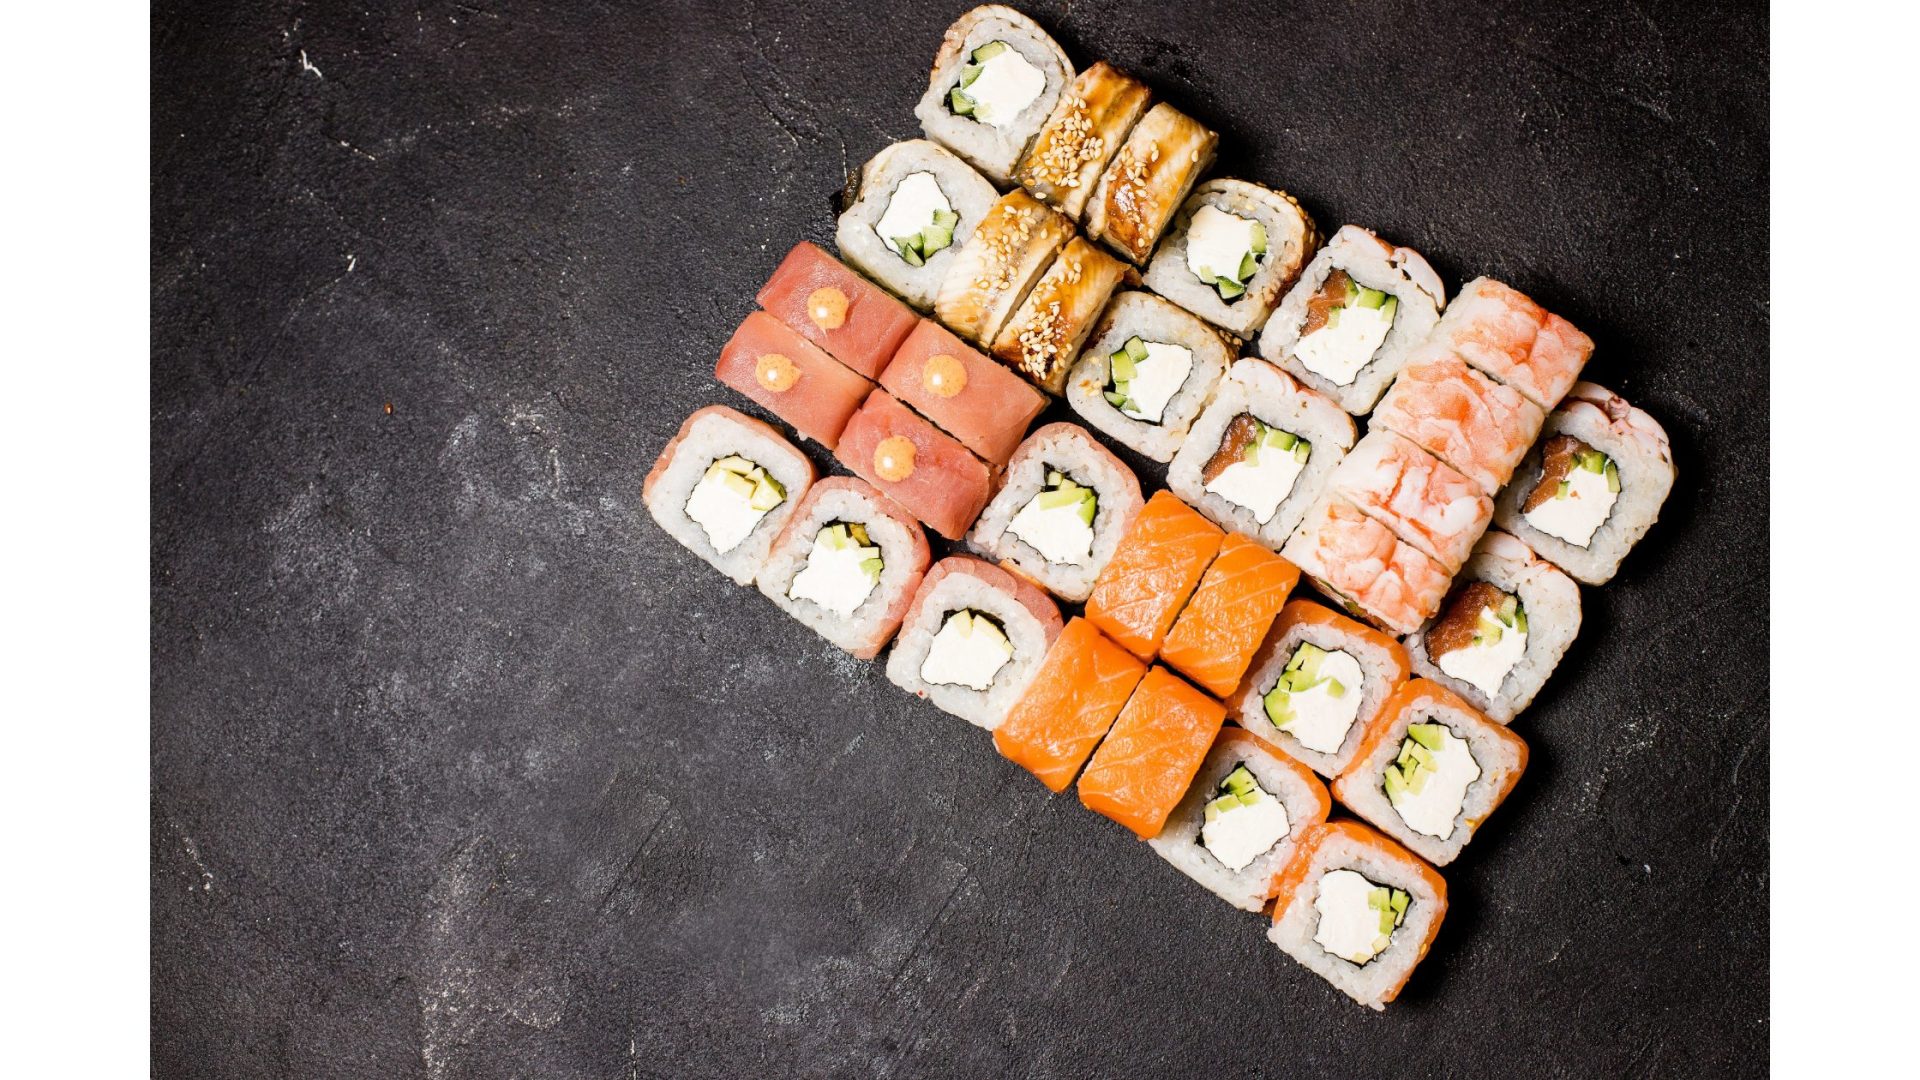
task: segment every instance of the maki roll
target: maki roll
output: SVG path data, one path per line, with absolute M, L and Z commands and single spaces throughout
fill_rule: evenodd
M 1593 350 L 1592 339 L 1560 317 L 1544 310 L 1527 296 L 1498 281 L 1482 277 L 1465 285 L 1412 358 L 1421 361 L 1453 355 L 1525 396 L 1542 409 L 1552 409 L 1574 384 Z
M 1650 416 L 1598 384 L 1579 382 L 1546 421 L 1542 439 L 1500 495 L 1495 517 L 1501 526 L 1584 583 L 1598 586 L 1611 579 L 1624 557 L 1655 522 L 1676 478 L 1671 449 L 1663 428 Z
M 1254 540 L 1236 533 L 1228 535 L 1185 608 L 1181 611 L 1161 648 L 1161 659 L 1213 694 L 1223 698 L 1233 692 L 1300 576 L 1298 569 Z
M 1292 196 L 1251 182 L 1218 178 L 1199 185 L 1182 205 L 1173 230 L 1144 273 L 1147 287 L 1235 335 L 1245 338 L 1260 330 L 1319 242 L 1316 226 Z
M 802 242 L 792 249 L 756 296 L 759 306 L 865 378 L 875 378 L 918 320 L 916 315 L 897 298 L 855 272 L 812 243 Z
M 940 283 L 955 262 L 957 253 L 999 196 L 993 185 L 952 153 L 927 140 L 909 140 L 890 145 L 867 162 L 855 183 L 853 200 L 838 221 L 835 240 L 844 258 L 920 310 L 932 309 Z
M 992 341 L 992 354 L 1053 395 L 1062 393 L 1070 366 L 1114 292 L 1124 280 L 1135 277 L 1130 268 L 1078 236 L 1073 237 Z
M 1219 332 L 1179 307 L 1147 291 L 1123 291 L 1112 299 L 1096 328 L 1094 338 L 1074 365 L 1067 381 L 1067 401 L 1088 424 L 1144 456 L 1163 463 L 1170 461 L 1234 357 Z
M 754 311 L 747 316 L 722 351 L 715 367 L 715 377 L 780 417 L 803 435 L 832 450 L 847 422 L 873 385 L 765 311 Z
M 1410 442 L 1383 428 L 1365 435 L 1328 478 L 1327 490 L 1345 499 L 1453 573 L 1462 566 L 1491 520 L 1493 503 L 1471 480 Z
M 923 528 L 896 505 L 859 479 L 832 476 L 813 485 L 801 500 L 756 577 L 757 588 L 784 611 L 838 647 L 861 659 L 873 658 L 894 635 L 931 559 Z
M 1137 123 L 1098 180 L 1088 207 L 1085 222 L 1088 236 L 1102 241 L 1138 266 L 1146 264 L 1161 235 L 1201 175 L 1212 163 L 1219 135 L 1165 102 L 1154 105 Z
M 1086 617 L 1115 641 L 1143 660 L 1151 660 L 1225 539 L 1225 533 L 1167 491 L 1157 492 L 1148 500 L 1097 581 L 1086 603 Z
M 1473 480 L 1490 497 L 1501 489 L 1540 431 L 1546 415 L 1541 408 L 1512 388 L 1497 382 L 1453 356 L 1424 360 L 1415 357 L 1407 363 L 1369 421 L 1373 429 L 1384 428 L 1399 434 Z
M 765 560 L 770 547 L 815 479 L 815 468 L 806 456 L 769 425 L 724 406 L 707 406 L 690 415 L 670 441 L 643 482 L 643 500 L 654 519 L 674 539 L 739 584 L 749 584 Z
M 1037 676 L 994 734 L 995 746 L 1003 756 L 1023 767 L 1056 793 L 1064 791 L 1104 737 L 1146 671 L 1146 665 L 1106 637 L 1091 623 L 1079 617 L 1071 619 L 1052 646 Z
M 1123 825 L 1145 840 L 1159 835 L 1167 819 L 1190 787 L 1225 718 L 1222 705 L 1156 664 L 1143 677 L 1078 780 L 1078 791 L 1083 805 Z
M 947 30 L 931 72 L 928 88 L 914 111 L 926 134 L 954 151 L 996 183 L 1006 184 L 1014 167 L 1074 75 L 1072 65 L 1059 45 L 1028 17 L 1006 6 L 986 5 L 966 12 Z
M 1458 856 L 1478 827 L 1512 790 L 1527 765 L 1528 747 L 1517 735 L 1488 719 L 1445 688 L 1424 679 L 1414 679 L 1396 691 L 1347 770 L 1335 781 L 1334 791 L 1345 806 L 1434 865 L 1445 866 Z
M 1356 416 L 1370 412 L 1410 354 L 1433 329 L 1447 300 L 1441 278 L 1415 250 L 1390 245 L 1365 228 L 1343 226 L 1317 253 L 1266 324 L 1259 341 L 1259 353 Z
M 967 556 L 952 556 L 938 562 L 924 576 L 885 667 L 888 679 L 904 690 L 930 700 L 939 708 L 987 730 L 996 728 L 1033 679 L 1062 625 L 1057 607 L 1042 591 L 1001 569 Z
M 881 390 L 875 390 L 850 420 L 835 451 L 839 462 L 949 540 L 961 538 L 987 502 L 990 488 L 989 468 L 961 445 Z
M 1084 601 L 1142 506 L 1140 486 L 1129 468 L 1076 424 L 1054 423 L 1038 429 L 1022 443 L 1007 468 L 998 491 L 979 518 L 968 538 L 969 545 L 1069 601 Z
M 999 198 L 967 242 L 960 246 L 953 265 L 939 286 L 934 314 L 953 331 L 974 342 L 989 345 L 1074 233 L 1071 221 L 1019 190 Z
M 1101 60 L 1075 77 L 1022 159 L 1013 179 L 1037 196 L 1078 222 L 1103 170 L 1121 146 L 1127 134 L 1148 108 L 1150 93 L 1142 83 Z
M 1415 672 L 1448 688 L 1495 721 L 1505 725 L 1529 705 L 1577 635 L 1581 619 L 1580 594 L 1575 582 L 1511 535 L 1494 530 L 1480 541 L 1433 621 L 1405 641 Z
M 1278 548 L 1294 529 L 1356 438 L 1352 418 L 1331 402 L 1304 387 L 1287 374 L 1257 358 L 1241 358 L 1233 365 L 1174 457 L 1166 478 L 1170 487 L 1213 521 Z
M 1159 835 L 1148 841 L 1153 849 L 1187 876 L 1239 909 L 1257 912 L 1264 907 L 1299 838 L 1308 829 L 1325 821 L 1332 806 L 1326 788 L 1310 770 L 1238 728 L 1222 729 L 1187 792 Z
M 1287 604 L 1254 657 L 1239 688 L 1226 700 L 1230 715 L 1238 725 L 1329 779 L 1340 774 L 1354 757 L 1365 734 L 1396 689 L 1408 680 L 1411 665 L 1405 649 L 1391 637 L 1304 598 Z
M 902 344 L 880 377 L 881 387 L 941 427 L 987 463 L 997 468 L 1004 466 L 1024 436 L 1029 424 L 1045 407 L 1048 398 L 1006 367 L 984 356 L 932 320 L 923 320 Z
M 1411 633 L 1440 609 L 1451 576 L 1444 566 L 1397 538 L 1390 530 L 1339 496 L 1329 493 L 1314 505 L 1281 552 L 1315 582 L 1316 586 L 1351 612 L 1399 634 Z
M 1395 842 L 1359 822 L 1339 821 L 1308 827 L 1297 844 L 1294 855 L 1276 883 L 1274 919 L 1267 936 L 1275 945 L 1356 1001 L 1379 1012 L 1397 996 L 1428 951 L 1447 910 L 1447 888 L 1440 874 Z

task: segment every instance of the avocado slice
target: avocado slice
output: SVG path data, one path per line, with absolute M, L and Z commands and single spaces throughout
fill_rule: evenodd
M 715 460 L 711 467 L 716 467 L 724 471 L 740 474 L 746 474 L 758 467 L 752 461 L 737 455 L 729 455 Z
M 1370 909 L 1377 911 L 1390 910 L 1390 889 L 1383 886 L 1371 889 L 1368 894 L 1367 902 Z
M 753 481 L 739 474 L 719 469 L 710 469 L 708 476 L 717 479 L 722 486 L 741 498 L 751 501 L 756 490 L 756 486 Z
M 850 538 L 844 525 L 832 525 L 821 530 L 817 537 L 831 550 L 839 550 L 848 546 Z
M 1410 896 L 1405 890 L 1392 889 L 1389 903 L 1396 914 L 1396 922 L 1403 922 L 1410 903 Z
M 1604 473 L 1609 491 L 1618 494 L 1621 490 L 1621 483 L 1619 473 L 1615 462 L 1609 461 L 1606 465 Z
M 962 608 L 948 617 L 947 624 L 954 627 L 957 633 L 963 636 L 970 637 L 973 630 L 973 617 L 971 611 Z
M 1239 266 L 1237 277 L 1239 281 L 1244 282 L 1253 277 L 1258 268 L 1258 257 L 1250 250 L 1243 257 Z
M 1556 499 L 1565 499 L 1569 497 L 1571 492 L 1571 481 L 1564 479 L 1558 481 L 1554 497 Z
M 1231 300 L 1236 299 L 1245 293 L 1245 286 L 1240 282 L 1228 277 L 1222 276 L 1216 278 L 1214 283 L 1217 291 L 1223 300 Z
M 1269 720 L 1276 728 L 1283 729 L 1294 719 L 1290 706 L 1290 694 L 1286 687 L 1277 684 L 1274 688 L 1267 692 L 1262 699 L 1263 708 Z
M 1508 626 L 1512 626 L 1514 618 L 1519 610 L 1519 603 L 1517 597 L 1511 594 L 1506 594 L 1500 602 L 1497 614 L 1501 621 Z
M 1430 750 L 1438 751 L 1444 747 L 1443 730 L 1442 725 L 1435 723 L 1413 723 L 1408 726 L 1407 732 L 1409 737 Z
M 1257 787 L 1257 780 L 1244 765 L 1239 765 L 1222 780 L 1221 785 L 1227 790 L 1237 795 L 1243 795 L 1252 791 Z
M 1112 375 L 1116 383 L 1133 381 L 1137 374 L 1137 362 L 1129 350 L 1124 348 L 1111 354 L 1110 359 Z
M 1327 651 L 1307 642 L 1301 642 L 1285 670 L 1291 671 L 1307 667 L 1312 664 L 1312 670 L 1317 670 L 1319 661 L 1327 655 Z
M 1130 401 L 1124 391 L 1107 391 L 1103 393 L 1107 401 L 1117 409 L 1125 409 Z
M 848 534 L 861 545 L 867 545 L 872 542 L 865 526 L 857 522 L 847 524 L 845 528 Z
M 1261 442 L 1263 446 L 1283 451 L 1292 450 L 1299 440 L 1297 436 L 1285 431 L 1275 428 L 1267 428 L 1262 435 Z
M 1311 445 L 1306 439 L 1301 439 L 1296 442 L 1293 451 L 1293 456 L 1297 462 L 1304 464 L 1308 461 L 1311 453 Z
M 950 92 L 949 101 L 951 110 L 956 114 L 964 116 L 972 116 L 976 105 L 974 99 L 957 86 Z
M 1063 487 L 1044 491 L 1038 493 L 1037 500 L 1041 510 L 1050 510 L 1073 505 L 1081 499 L 1081 489 Z
M 1097 495 L 1090 489 L 1080 488 L 1081 500 L 1078 508 L 1078 512 L 1083 522 L 1091 527 L 1097 512 Z
M 1390 325 L 1397 315 L 1398 298 L 1394 296 L 1388 296 L 1381 308 L 1382 316 Z
M 1336 699 L 1344 697 L 1347 691 L 1346 686 L 1336 679 L 1329 677 L 1325 682 L 1329 696 Z
M 977 47 L 973 52 L 971 58 L 976 62 L 983 63 L 1005 52 L 1009 47 L 1007 43 L 999 40 L 995 40 Z
M 1122 348 L 1135 362 L 1143 362 L 1149 358 L 1149 351 L 1146 343 L 1139 335 L 1129 336 Z
M 1268 248 L 1268 236 L 1263 223 L 1256 221 L 1252 224 L 1250 231 L 1250 250 L 1257 255 L 1266 255 Z
M 879 557 L 872 557 L 861 560 L 860 569 L 867 573 L 870 579 L 877 583 L 884 568 L 884 560 Z
M 785 498 L 784 488 L 770 477 L 762 476 L 750 496 L 749 504 L 752 509 L 759 511 L 768 511 L 778 506 Z
M 1003 651 L 1011 657 L 1012 646 L 998 626 L 989 619 L 977 615 L 972 619 L 973 634 L 985 637 L 996 644 Z
M 916 238 L 903 238 L 897 241 L 897 254 L 911 266 L 918 267 L 924 265 L 925 260 L 917 248 L 915 242 Z
M 970 63 L 963 66 L 958 86 L 963 88 L 971 86 L 984 70 L 984 66 L 980 64 Z
M 958 214 L 952 211 L 935 211 L 933 215 L 933 225 L 950 233 L 957 227 L 959 218 Z
M 1384 291 L 1365 287 L 1361 287 L 1355 305 L 1360 308 L 1378 310 L 1383 306 L 1387 295 Z
M 1528 632 L 1528 622 L 1527 617 L 1524 611 L 1520 611 L 1515 614 L 1514 628 L 1517 632 L 1524 635 Z
M 1402 802 L 1409 792 L 1405 779 L 1399 767 L 1394 765 L 1390 765 L 1383 771 L 1383 787 L 1390 804 L 1397 806 Z

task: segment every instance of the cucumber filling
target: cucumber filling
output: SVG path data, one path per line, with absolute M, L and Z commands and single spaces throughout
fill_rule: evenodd
M 785 500 L 784 487 L 756 463 L 738 455 L 728 455 L 714 461 L 690 494 L 684 508 L 687 517 L 701 526 L 716 553 L 726 554 L 742 543 L 766 515 Z
M 1291 493 L 1312 452 L 1310 441 L 1269 425 L 1248 414 L 1241 414 L 1229 423 L 1219 449 L 1202 469 L 1203 489 L 1249 511 L 1259 525 L 1266 525 Z
M 1193 351 L 1183 345 L 1146 340 L 1137 335 L 1128 338 L 1121 348 L 1110 355 L 1110 380 L 1105 392 L 1106 400 L 1128 418 L 1156 425 L 1162 422 L 1167 404 L 1185 383 L 1193 368 Z
M 1041 554 L 1049 562 L 1059 564 L 1084 564 L 1090 557 L 1094 536 L 1092 527 L 1097 511 L 1097 493 L 1090 487 L 1078 483 L 1058 469 L 1047 468 L 1044 486 L 1014 517 L 1007 526 L 1009 532 Z
M 1390 946 L 1393 934 L 1405 921 L 1413 899 L 1406 891 L 1377 884 L 1355 870 L 1336 869 L 1321 876 L 1314 903 L 1318 917 L 1313 940 L 1329 953 L 1357 965 L 1365 965 Z
M 948 106 L 952 112 L 992 126 L 1003 127 L 1013 122 L 1046 89 L 1045 75 L 1005 41 L 995 40 L 974 48 L 948 96 Z
M 1247 284 L 1258 271 L 1267 256 L 1267 237 L 1264 225 L 1257 220 L 1236 215 L 1207 204 L 1196 210 L 1189 221 L 1186 237 L 1186 261 L 1191 273 L 1202 282 L 1214 287 L 1223 301 L 1232 303 L 1245 293 Z
M 1290 833 L 1290 822 L 1284 804 L 1263 789 L 1243 762 L 1237 764 L 1219 783 L 1205 807 L 1202 827 L 1196 839 L 1211 855 L 1230 870 L 1238 872 L 1269 851 Z
M 887 247 L 912 266 L 923 266 L 925 261 L 951 245 L 958 217 L 932 173 L 922 171 L 909 174 L 896 186 L 884 213 L 873 229 Z
M 1371 362 L 1388 335 L 1397 313 L 1398 297 L 1356 284 L 1344 270 L 1334 269 L 1308 303 L 1292 354 L 1309 370 L 1338 386 L 1349 386 L 1360 371 Z
M 809 600 L 843 618 L 851 617 L 877 586 L 884 567 L 882 549 L 871 542 L 867 529 L 862 523 L 841 521 L 826 525 L 817 532 L 804 565 L 789 585 L 788 598 Z
M 992 617 L 970 609 L 959 609 L 949 615 L 930 643 L 919 675 L 927 684 L 963 686 L 976 691 L 984 691 L 990 688 L 997 673 L 1012 659 L 1013 649 L 1001 626 Z
M 1364 672 L 1356 659 L 1344 650 L 1325 650 L 1308 642 L 1301 642 L 1272 688 L 1262 698 L 1265 713 L 1277 729 L 1288 732 L 1310 751 L 1326 754 L 1339 753 L 1359 713 Z
M 1405 823 L 1416 832 L 1444 841 L 1451 836 L 1461 812 L 1467 790 L 1482 773 L 1467 741 L 1456 736 L 1443 722 L 1411 723 L 1394 760 L 1385 767 L 1381 783 L 1388 800 Z
M 1523 516 L 1532 527 L 1578 547 L 1588 547 L 1595 532 L 1604 524 L 1618 500 L 1621 486 L 1617 463 L 1604 453 L 1568 435 L 1551 438 L 1544 446 L 1541 479 L 1523 503 Z
M 1465 585 L 1429 636 L 1429 652 L 1442 672 L 1472 686 L 1489 698 L 1497 697 L 1504 680 L 1525 655 L 1528 632 L 1527 614 L 1518 597 L 1484 581 Z

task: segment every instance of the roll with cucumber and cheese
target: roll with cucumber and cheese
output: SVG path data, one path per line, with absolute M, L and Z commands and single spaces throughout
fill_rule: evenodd
M 1216 179 L 1200 184 L 1184 202 L 1172 230 L 1146 269 L 1147 287 L 1239 337 L 1249 337 L 1263 326 L 1320 241 L 1315 224 L 1292 196 L 1260 185 L 1235 179 Z
M 671 537 L 740 585 L 750 584 L 765 561 L 769 548 L 813 483 L 817 472 L 809 459 L 769 425 L 725 406 L 707 406 L 690 415 L 664 449 L 643 483 L 642 497 L 651 515 Z
M 923 579 L 889 655 L 885 674 L 894 684 L 987 731 L 998 727 L 1040 668 L 1063 624 L 1057 606 L 1039 588 L 1000 568 L 967 556 L 951 556 L 936 563 Z
M 890 145 L 866 163 L 855 183 L 855 196 L 837 223 L 836 242 L 844 258 L 921 311 L 932 309 L 941 281 L 954 264 L 959 246 L 963 245 L 999 196 L 994 186 L 962 160 L 929 140 L 910 140 Z
M 1101 60 L 1075 77 L 1022 159 L 1014 179 L 1034 194 L 1079 222 L 1102 172 L 1119 151 L 1128 133 L 1148 109 L 1150 94 L 1144 84 Z
M 1057 422 L 1038 429 L 1023 442 L 1010 461 L 999 488 L 968 536 L 969 546 L 1033 580 L 1064 600 L 1084 602 L 1144 503 L 1140 487 L 1131 470 L 1078 425 Z
M 924 531 L 906 512 L 863 481 L 848 477 L 829 477 L 812 486 L 773 545 L 756 579 L 757 587 L 779 607 L 835 645 L 860 659 L 873 658 L 893 636 L 930 562 L 929 548 Z
M 1187 876 L 1239 909 L 1258 912 L 1266 905 L 1278 875 L 1306 830 L 1325 821 L 1332 805 L 1326 788 L 1310 770 L 1239 728 L 1225 728 L 1219 733 L 1185 797 L 1172 813 L 1159 835 L 1148 841 L 1154 850 Z
M 1074 74 L 1072 65 L 1059 45 L 1030 18 L 1006 6 L 986 5 L 968 11 L 948 28 L 931 71 L 928 87 L 914 111 L 928 137 L 947 146 L 997 184 L 1007 184 L 1015 166 L 1055 106 Z
M 1098 239 L 1137 265 L 1146 265 L 1166 228 L 1195 184 L 1213 161 L 1219 135 L 1164 101 L 1153 106 L 1132 130 L 1101 176 L 1087 207 L 1085 221 L 1088 236 Z
M 1082 351 L 1067 379 L 1068 404 L 1090 425 L 1146 457 L 1165 463 L 1171 460 L 1234 357 L 1222 335 L 1189 312 L 1150 292 L 1129 290 L 1115 295 L 1095 329 L 1092 342 Z
M 1250 664 L 1237 690 L 1226 699 L 1230 715 L 1239 726 L 1329 779 L 1338 776 L 1352 760 L 1372 722 L 1381 714 L 1388 699 L 1410 677 L 1410 662 L 1404 648 L 1390 636 L 1310 600 L 1298 599 L 1286 604 Z

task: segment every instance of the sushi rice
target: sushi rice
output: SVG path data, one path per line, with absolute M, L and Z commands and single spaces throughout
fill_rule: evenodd
M 670 536 L 741 586 L 752 582 L 774 541 L 817 476 L 812 462 L 770 426 L 724 406 L 709 406 L 692 413 L 665 448 L 642 485 L 643 499 L 651 515 Z
M 953 266 L 957 254 L 999 196 L 992 184 L 954 154 L 928 140 L 909 140 L 889 145 L 867 162 L 855 184 L 856 196 L 837 222 L 836 241 L 843 258 L 918 309 L 931 310 L 942 279 Z
M 877 655 L 896 630 L 929 563 L 929 548 L 923 528 L 912 517 L 863 481 L 848 477 L 830 477 L 813 485 L 778 538 L 756 579 L 757 587 L 780 608 L 842 649 L 863 660 Z
M 1069 404 L 1089 425 L 1146 457 L 1163 463 L 1170 462 L 1232 361 L 1232 353 L 1220 333 L 1180 307 L 1147 291 L 1124 291 L 1114 297 L 1069 376 L 1066 391 Z
M 1077 425 L 1057 422 L 1039 428 L 1023 442 L 1010 461 L 999 488 L 971 531 L 967 542 L 976 551 L 1010 566 L 1063 599 L 1084 602 L 1144 503 L 1138 482 L 1128 467 Z

